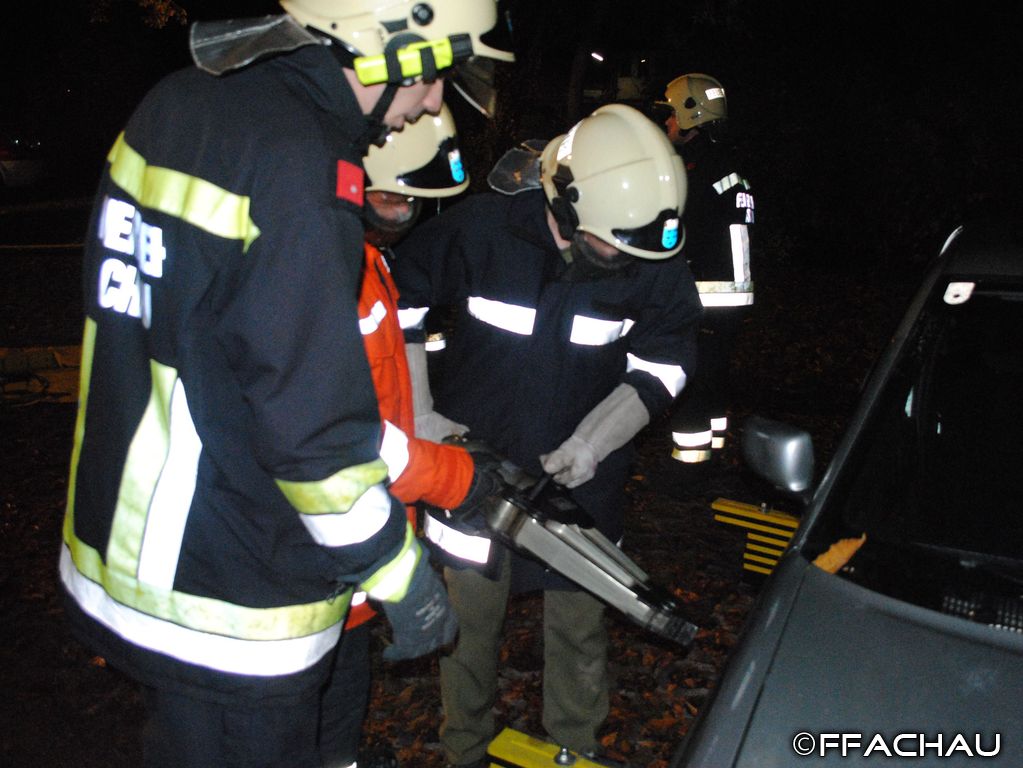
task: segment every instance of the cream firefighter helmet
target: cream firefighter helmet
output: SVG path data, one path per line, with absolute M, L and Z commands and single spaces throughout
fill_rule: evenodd
M 384 191 L 410 196 L 439 198 L 453 196 L 465 190 L 470 182 L 463 164 L 456 138 L 456 127 L 450 111 L 445 104 L 437 116 L 425 114 L 413 123 L 408 124 L 400 131 L 391 131 L 382 146 L 371 146 L 364 160 L 367 182 L 366 191 Z
M 354 68 L 363 85 L 385 82 L 397 83 L 421 76 L 431 80 L 441 71 L 477 56 L 513 62 L 514 54 L 484 42 L 484 37 L 498 26 L 497 0 L 279 0 L 283 9 L 299 23 L 341 41 L 355 57 Z
M 680 76 L 671 81 L 666 87 L 664 104 L 670 106 L 681 129 L 686 130 L 706 123 L 727 119 L 727 101 L 724 86 L 717 80 L 709 75 L 692 73 Z
M 564 238 L 569 240 L 575 231 L 588 232 L 624 253 L 647 259 L 664 259 L 677 253 L 682 245 L 681 215 L 685 204 L 687 185 L 683 163 L 660 128 L 636 109 L 622 104 L 610 104 L 599 108 L 574 126 L 568 133 L 549 142 L 541 155 L 541 181 L 546 197 Z

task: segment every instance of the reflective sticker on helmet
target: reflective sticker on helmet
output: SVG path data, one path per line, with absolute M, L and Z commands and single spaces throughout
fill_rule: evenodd
M 711 88 L 706 90 L 706 98 L 709 100 L 713 100 L 720 99 L 725 97 L 725 93 L 723 88 Z
M 679 218 L 672 218 L 665 221 L 662 232 L 661 244 L 666 249 L 671 249 L 675 247 L 678 242 L 679 236 Z
M 452 178 L 457 183 L 461 183 L 465 180 L 466 176 L 459 149 L 455 149 L 448 153 L 448 160 Z

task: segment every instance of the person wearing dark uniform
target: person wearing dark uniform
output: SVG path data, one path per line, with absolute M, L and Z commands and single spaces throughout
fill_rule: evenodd
M 406 307 L 457 305 L 461 314 L 449 340 L 443 381 L 434 394 L 436 411 L 526 471 L 566 485 L 605 535 L 617 542 L 623 534 L 624 489 L 635 434 L 679 394 L 694 363 L 694 331 L 702 310 L 689 269 L 678 253 L 682 244 L 681 215 L 687 189 L 683 164 L 657 125 L 629 106 L 609 104 L 546 145 L 539 159 L 539 184 L 507 194 L 485 193 L 472 196 L 418 227 L 399 245 L 394 274 Z M 439 736 L 452 765 L 480 765 L 495 730 L 493 715 L 501 632 L 509 590 L 544 589 L 544 727 L 555 742 L 581 754 L 594 755 L 599 751 L 597 732 L 608 712 L 607 641 L 602 602 L 528 560 L 513 558 L 498 543 L 483 541 L 494 580 L 473 569 L 446 568 L 445 575 L 461 626 L 455 651 L 440 662 L 444 718 Z
M 738 171 L 733 154 L 723 135 L 728 112 L 725 90 L 715 78 L 700 74 L 687 74 L 670 81 L 662 104 L 671 110 L 665 124 L 668 136 L 685 161 L 689 182 L 689 195 L 684 217 L 686 237 L 683 253 L 692 270 L 705 312 L 698 339 L 698 366 L 685 393 L 676 401 L 671 419 L 673 443 L 672 456 L 684 464 L 683 483 L 695 488 L 713 456 L 724 446 L 727 433 L 731 360 L 735 340 L 755 298 L 750 261 L 751 228 L 754 222 L 754 200 L 749 181 Z
M 81 385 L 59 571 L 71 628 L 92 650 L 143 685 L 147 711 L 143 761 L 149 767 L 335 766 L 335 746 L 319 726 L 337 716 L 320 705 L 353 591 L 361 590 L 383 607 L 394 636 L 384 658 L 420 656 L 453 639 L 457 626 L 443 586 L 414 536 L 403 505 L 387 491 L 388 465 L 381 457 L 380 415 L 360 330 L 357 297 L 363 260 L 362 157 L 370 141 L 441 105 L 443 87 L 431 58 L 429 77 L 404 75 L 393 46 L 383 53 L 397 19 L 361 0 L 285 0 L 286 15 L 193 26 L 192 49 L 197 66 L 166 77 L 143 99 L 109 153 L 89 225 L 83 272 L 86 311 Z M 479 55 L 489 51 L 478 39 L 497 19 L 490 0 L 440 0 L 428 35 L 449 47 L 452 34 Z M 387 63 L 381 80 L 359 81 L 354 68 L 379 56 Z M 339 41 L 358 29 L 359 47 Z

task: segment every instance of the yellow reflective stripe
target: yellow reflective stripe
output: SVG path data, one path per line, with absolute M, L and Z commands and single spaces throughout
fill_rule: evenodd
M 261 232 L 250 217 L 250 197 L 233 193 L 203 179 L 171 169 L 148 165 L 145 159 L 127 143 L 123 132 L 118 137 L 107 158 L 111 165 L 110 172 L 112 180 L 143 206 L 174 216 L 209 233 L 228 239 L 242 240 L 246 252 Z
M 105 565 L 98 551 L 78 539 L 73 534 L 65 539 L 76 570 L 88 580 L 101 586 L 113 601 L 146 615 L 194 630 L 220 636 L 249 640 L 284 640 L 316 634 L 341 621 L 347 611 L 351 590 L 336 598 L 303 604 L 266 608 L 255 608 L 237 605 L 222 600 L 193 595 L 177 591 L 157 589 L 134 578 L 133 574 L 113 569 Z
M 127 452 L 106 555 L 108 564 L 118 571 L 137 574 L 142 542 L 153 497 L 166 460 L 169 444 L 169 418 L 170 398 L 178 375 L 175 369 L 150 360 L 151 388 L 150 397 Z
M 422 554 L 421 548 L 416 544 L 411 525 L 407 524 L 404 543 L 396 556 L 359 585 L 360 589 L 367 592 L 374 599 L 397 603 L 406 596 L 411 576 Z
M 386 480 L 388 472 L 386 463 L 379 458 L 367 463 L 346 467 L 329 477 L 318 481 L 288 481 L 276 479 L 276 484 L 293 507 L 303 514 L 334 514 L 350 510 L 356 501 L 371 487 Z
M 85 429 L 85 418 L 89 392 L 97 326 L 93 319 L 86 318 L 84 326 L 80 368 L 79 401 L 74 431 L 72 455 L 70 465 L 69 484 L 64 524 L 64 539 L 68 541 L 73 534 L 75 494 L 78 469 Z

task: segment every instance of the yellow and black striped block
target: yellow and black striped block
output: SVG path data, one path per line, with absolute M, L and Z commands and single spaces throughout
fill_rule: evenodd
M 790 514 L 767 508 L 718 497 L 710 506 L 715 510 L 714 520 L 726 524 L 746 529 L 746 545 L 743 557 L 743 569 L 758 574 L 770 574 L 778 562 L 799 524 L 799 518 Z

